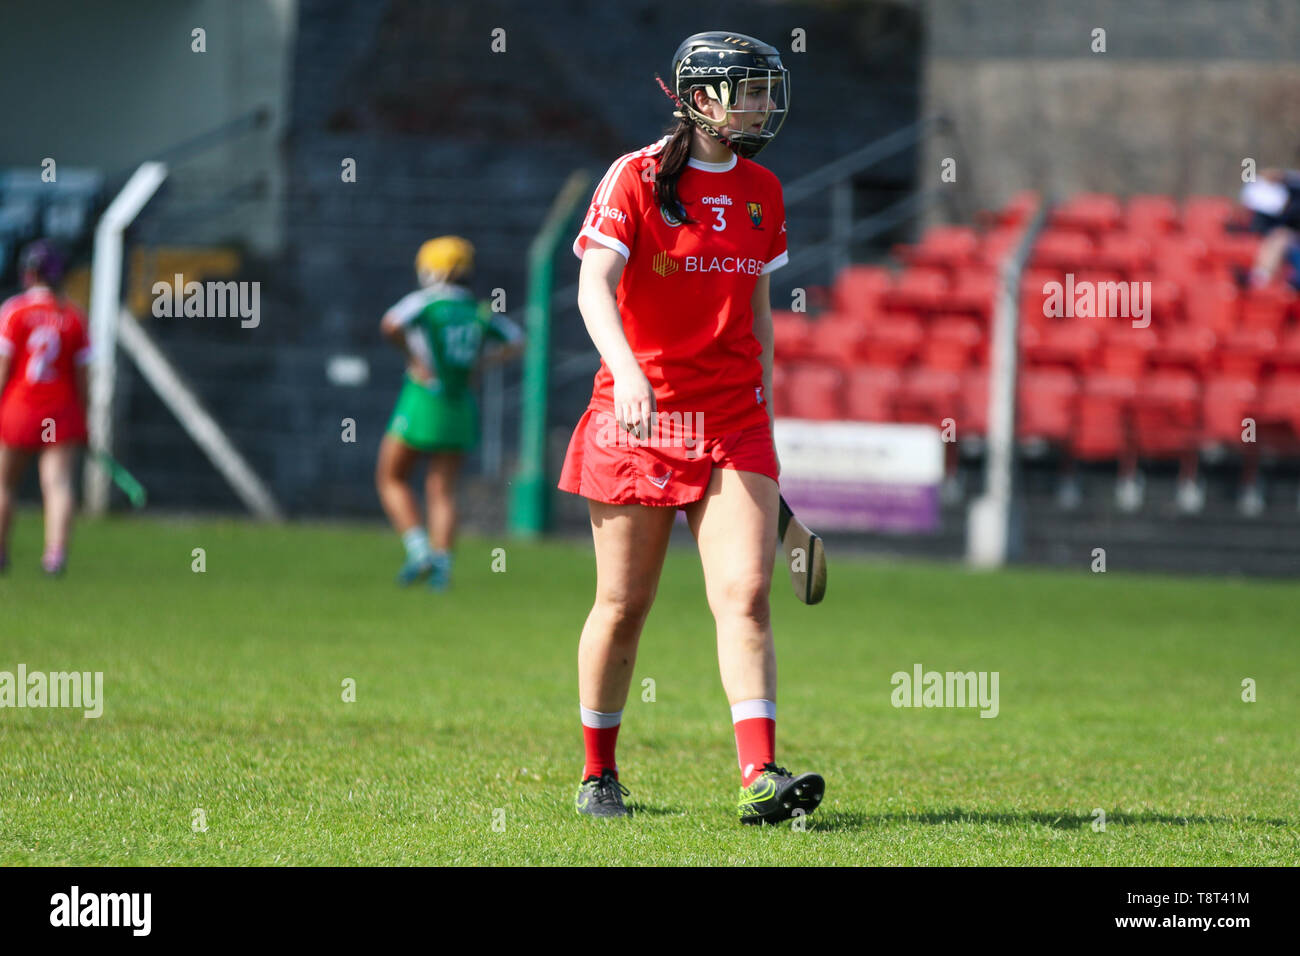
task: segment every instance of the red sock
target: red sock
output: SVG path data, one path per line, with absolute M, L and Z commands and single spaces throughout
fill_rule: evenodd
M 759 775 L 766 764 L 775 762 L 775 703 L 769 700 L 755 699 L 740 702 L 732 706 L 732 713 L 739 763 L 742 775 L 742 786 L 747 786 Z
M 581 708 L 586 760 L 583 773 L 584 780 L 591 776 L 601 776 L 606 769 L 613 771 L 617 779 L 617 767 L 615 757 L 615 750 L 618 733 L 621 725 L 621 710 L 614 713 L 601 713 Z

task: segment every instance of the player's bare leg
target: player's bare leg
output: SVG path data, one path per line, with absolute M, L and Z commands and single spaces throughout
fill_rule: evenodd
M 375 474 L 376 488 L 383 508 L 395 530 L 400 534 L 422 524 L 416 499 L 409 483 L 410 475 L 419 457 L 419 452 L 390 435 L 385 435 L 381 441 Z
M 698 544 L 705 576 L 706 592 L 716 623 L 721 678 L 731 706 L 741 778 L 738 812 L 742 824 L 775 823 L 816 809 L 824 796 L 825 782 L 816 772 L 794 775 L 777 765 L 775 757 L 776 665 L 770 615 L 769 597 L 774 563 L 779 491 L 776 481 L 757 473 L 715 468 L 704 497 L 687 508 L 687 517 Z
M 69 444 L 56 444 L 43 449 L 39 457 L 38 466 L 45 516 L 45 548 L 42 564 L 47 573 L 54 574 L 60 573 L 64 567 L 75 507 L 73 476 L 77 447 Z
M 636 505 L 612 505 L 588 499 L 597 566 L 596 599 L 585 623 L 579 645 L 579 694 L 582 708 L 605 713 L 621 711 L 627 699 L 641 631 L 654 599 L 675 516 L 674 508 Z
M 420 456 L 418 451 L 392 435 L 386 435 L 382 438 L 376 466 L 375 481 L 381 504 L 391 524 L 401 537 L 406 551 L 406 561 L 398 573 L 398 583 L 405 586 L 431 573 L 433 562 L 427 535 L 420 517 L 417 501 L 409 482 L 411 473 Z
M 1277 227 L 1268 232 L 1259 245 L 1251 275 L 1253 283 L 1258 286 L 1267 285 L 1280 268 L 1287 249 L 1295 235 L 1292 230 L 1284 227 Z
M 428 525 L 430 541 L 436 551 L 450 552 L 454 546 L 458 523 L 456 500 L 456 487 L 465 456 L 459 452 L 437 452 L 432 455 L 426 475 L 426 502 L 428 510 Z
M 757 699 L 774 701 L 776 693 L 776 664 L 770 615 L 769 596 L 774 563 L 779 491 L 776 481 L 756 473 L 716 467 L 703 498 L 686 508 L 688 521 L 698 543 L 709 605 L 715 619 L 721 679 L 730 704 Z
M 16 448 L 0 446 L 0 572 L 6 567 L 8 559 L 8 543 L 13 514 L 13 507 L 19 484 L 31 457 L 30 453 Z
M 464 456 L 461 452 L 437 452 L 432 455 L 426 474 L 426 498 L 429 538 L 432 544 L 433 568 L 430 579 L 430 587 L 437 591 L 445 590 L 450 584 L 452 565 L 452 554 L 457 528 L 456 487 Z

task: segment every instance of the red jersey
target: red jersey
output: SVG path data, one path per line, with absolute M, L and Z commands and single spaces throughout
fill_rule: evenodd
M 0 355 L 10 358 L 9 374 L 0 397 L 0 406 L 22 405 L 36 411 L 47 409 L 56 410 L 80 405 L 75 379 L 75 368 L 91 360 L 84 318 L 78 308 L 67 300 L 57 298 L 48 288 L 35 287 L 0 304 Z
M 752 296 L 759 276 L 788 263 L 782 188 L 775 175 L 755 162 L 733 155 L 724 163 L 708 163 L 690 158 L 678 181 L 678 194 L 692 224 L 664 214 L 655 200 L 653 175 L 657 155 L 669 139 L 665 137 L 656 143 L 618 158 L 600 182 L 572 251 L 580 258 L 593 242 L 617 250 L 627 259 L 616 294 L 627 342 L 654 390 L 658 412 L 699 414 L 705 436 L 718 436 L 768 421 L 767 397 L 762 390 L 761 346 L 753 333 Z M 603 360 L 595 378 L 590 408 L 613 410 L 613 376 Z

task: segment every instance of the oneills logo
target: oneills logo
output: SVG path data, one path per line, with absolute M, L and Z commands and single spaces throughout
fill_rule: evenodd
M 652 270 L 663 278 L 674 273 L 679 270 L 679 266 L 673 258 L 665 251 L 661 251 L 652 259 Z

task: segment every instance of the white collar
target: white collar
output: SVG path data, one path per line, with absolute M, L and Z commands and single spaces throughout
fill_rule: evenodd
M 708 162 L 689 157 L 687 165 L 693 168 L 706 172 L 719 173 L 728 171 L 734 168 L 737 163 L 737 154 L 732 152 L 727 161 L 719 163 Z

